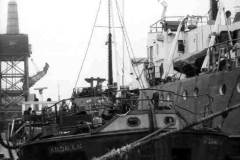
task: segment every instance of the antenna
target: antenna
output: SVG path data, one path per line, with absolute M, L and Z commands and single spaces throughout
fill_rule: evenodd
M 125 47 L 124 38 L 124 34 L 122 31 L 122 86 L 124 86 L 125 74 L 124 67 L 125 69 Z M 124 9 L 125 5 L 125 0 L 122 0 L 122 19 L 124 22 L 124 15 L 125 7 Z M 122 28 L 123 30 L 123 25 Z

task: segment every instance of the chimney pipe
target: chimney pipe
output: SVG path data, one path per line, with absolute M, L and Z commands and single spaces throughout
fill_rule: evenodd
M 218 0 L 210 0 L 210 6 L 209 15 L 209 19 L 215 21 L 217 16 L 218 10 Z
M 18 15 L 17 4 L 15 0 L 10 0 L 8 4 L 8 13 L 7 28 L 7 34 L 19 34 L 19 30 Z

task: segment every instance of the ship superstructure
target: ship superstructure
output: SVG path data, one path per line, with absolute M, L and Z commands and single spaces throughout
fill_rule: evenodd
M 148 34 L 148 38 L 147 47 L 148 53 L 147 53 L 149 65 L 146 75 L 150 81 L 149 80 L 150 85 L 154 85 L 158 84 L 165 79 L 174 75 L 180 77 L 179 73 L 183 73 L 181 78 L 194 76 L 200 74 L 204 66 L 203 61 L 212 36 L 213 34 L 217 34 L 216 40 L 214 39 L 216 43 L 222 43 L 228 41 L 234 45 L 239 37 L 239 26 L 238 13 L 235 14 L 235 17 L 226 17 L 226 12 L 223 7 L 218 11 L 217 6 L 218 3 L 215 1 L 211 1 L 211 8 L 209 17 L 205 16 L 173 16 L 169 17 L 165 16 L 150 26 L 150 31 Z M 240 66 L 236 61 L 236 67 Z M 228 35 L 231 34 L 231 37 Z
M 180 99 L 170 94 L 164 94 L 159 91 L 160 99 L 174 100 L 182 109 L 179 108 L 186 118 L 192 120 L 200 118 L 219 110 L 226 108 L 230 105 L 235 104 L 239 102 L 239 87 L 240 83 L 239 76 L 240 67 L 239 62 L 239 39 L 240 25 L 238 12 L 231 16 L 231 12 L 225 10 L 223 3 L 214 0 L 210 1 L 211 7 L 209 17 L 198 16 L 163 17 L 158 21 L 151 25 L 147 43 L 148 53 L 148 63 L 145 62 L 145 76 L 151 87 L 163 90 L 170 90 L 182 96 Z M 239 113 L 238 109 L 237 111 L 224 117 L 220 118 L 212 123 L 211 126 L 218 127 L 231 134 L 240 134 L 239 123 L 236 118 Z M 208 97 L 203 97 L 200 95 L 208 95 Z M 205 104 L 204 108 L 199 106 Z M 152 93 L 149 93 L 150 98 Z M 190 96 L 189 99 L 185 97 Z M 190 107 L 192 104 L 194 107 Z

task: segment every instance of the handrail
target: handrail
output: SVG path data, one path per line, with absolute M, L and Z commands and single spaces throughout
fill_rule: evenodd
M 240 38 L 235 38 L 237 39 L 227 40 L 223 42 L 219 43 L 218 43 L 208 47 L 208 48 L 212 48 L 223 44 L 227 44 L 229 42 L 234 41 L 232 42 L 240 40 Z
M 71 100 L 74 98 L 66 98 L 68 99 L 63 99 L 57 102 L 50 106 L 45 108 L 45 109 L 49 109 L 56 106 L 58 104 L 64 101 Z
M 163 19 L 165 20 L 168 19 L 178 18 L 181 19 L 185 17 L 186 16 L 166 16 L 162 19 L 160 19 L 155 22 L 151 25 L 149 26 L 151 27 L 159 23 L 164 22 Z M 195 16 L 198 17 L 207 17 L 205 16 Z
M 205 104 L 205 106 L 210 106 L 211 104 L 214 100 L 214 98 L 208 94 L 194 95 L 193 96 L 189 95 L 182 95 L 172 91 L 163 90 L 161 89 L 156 89 L 153 88 L 149 89 L 141 89 L 144 90 L 149 90 L 161 92 L 171 93 L 171 94 L 176 96 L 179 97 L 194 98 L 194 99 L 198 97 L 207 97 L 208 101 L 208 104 Z M 162 99 L 159 101 L 166 102 L 170 102 L 174 104 L 171 104 L 175 107 L 177 107 L 181 109 L 182 107 L 178 105 L 175 103 L 173 102 L 176 102 L 172 99 L 173 100 L 166 100 Z M 194 113 L 189 110 L 186 110 L 191 113 L 195 114 L 197 113 Z M 200 113 L 199 115 L 205 114 L 205 111 L 204 113 Z
M 209 101 L 212 101 L 213 99 L 213 97 L 208 94 L 196 95 L 197 96 L 185 95 L 186 96 L 179 94 L 175 93 L 177 92 L 167 90 L 159 89 L 149 88 L 145 88 L 147 89 L 137 89 L 140 91 L 156 91 L 170 93 L 176 96 L 183 97 L 193 98 L 206 96 L 207 98 L 208 96 Z M 51 106 L 45 108 L 45 109 L 49 109 L 54 107 L 58 104 L 59 104 L 64 101 L 70 100 L 74 100 L 74 98 L 66 98 L 68 99 L 63 99 L 57 102 Z M 139 101 L 152 100 L 150 99 L 137 99 L 121 98 L 115 98 L 117 99 L 128 100 L 130 101 L 135 100 Z M 170 100 L 168 100 L 160 99 L 163 101 L 170 102 Z M 112 91 L 115 92 L 121 92 L 121 90 L 116 90 L 118 91 Z M 103 103 L 100 105 L 104 105 L 108 106 L 107 105 Z M 94 106 L 96 106 L 95 104 Z
M 166 21 L 168 21 L 170 18 L 170 20 L 176 18 L 178 18 L 179 22 L 180 20 L 181 19 L 185 17 L 186 16 L 165 16 L 165 17 L 158 20 L 154 23 L 150 25 L 150 29 L 155 28 L 153 29 L 159 28 L 163 28 L 161 27 L 156 27 L 158 24 L 163 23 Z M 199 19 L 198 23 L 203 24 L 204 22 L 204 24 L 208 22 L 203 21 L 203 19 L 207 19 L 207 16 L 196 16 L 192 15 L 188 17 L 191 19 L 194 18 L 199 18 Z
M 170 93 L 177 96 L 182 97 L 188 97 L 193 98 L 205 96 L 210 97 L 208 98 L 213 99 L 213 97 L 208 94 L 205 94 L 193 96 L 188 95 L 184 96 L 180 94 L 175 93 L 177 92 L 167 90 L 159 89 L 149 88 L 147 89 L 139 89 L 142 90 L 150 90 L 163 92 Z
M 60 109 L 57 105 L 61 104 L 62 102 L 70 100 L 74 100 L 74 98 L 71 98 L 63 99 L 44 109 L 45 111 L 46 112 L 42 112 L 41 124 L 46 124 L 49 122 L 53 121 L 58 124 L 59 123 L 61 123 L 62 118 L 60 117 L 63 117 L 71 115 L 82 112 L 82 111 L 89 112 L 93 112 L 102 110 L 106 109 L 110 109 L 117 110 L 121 111 L 121 106 L 125 105 L 131 108 L 132 109 L 138 106 L 140 101 L 146 101 L 150 102 L 150 104 L 154 105 L 153 99 L 148 97 L 146 98 L 142 98 L 138 97 L 134 98 L 132 97 L 128 98 L 116 97 L 116 100 L 118 100 L 120 105 L 116 105 L 112 103 L 94 103 L 86 104 L 84 108 L 79 110 L 77 107 L 75 111 L 75 109 L 69 106 L 71 109 L 65 111 Z M 169 93 L 172 95 L 182 97 L 188 97 L 192 98 L 201 97 L 207 97 L 208 99 L 208 104 L 205 105 L 210 105 L 213 100 L 213 96 L 212 98 L 209 94 L 195 95 L 197 96 L 183 95 L 179 94 L 173 91 L 166 90 L 160 89 L 149 88 L 147 89 L 139 89 L 139 91 L 153 91 Z M 175 109 L 171 107 L 175 107 L 174 100 L 175 98 L 168 99 L 165 97 L 160 98 L 160 96 L 158 105 L 159 107 L 164 106 L 170 106 L 170 109 Z M 118 90 L 116 91 L 112 91 L 115 92 L 119 92 L 122 90 Z M 34 122 L 34 120 L 33 119 L 29 120 Z M 51 109 L 51 111 L 50 112 L 47 110 Z M 53 111 L 52 108 L 56 108 Z M 142 92 L 145 93 L 147 92 Z

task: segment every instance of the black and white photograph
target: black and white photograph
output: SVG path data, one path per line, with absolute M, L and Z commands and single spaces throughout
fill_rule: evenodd
M 240 160 L 240 0 L 0 0 L 0 160 Z

